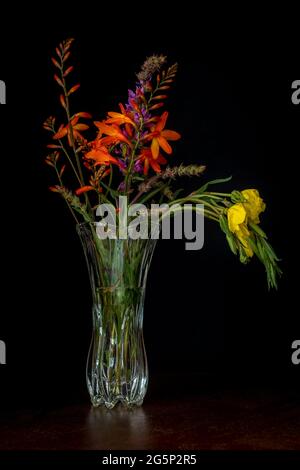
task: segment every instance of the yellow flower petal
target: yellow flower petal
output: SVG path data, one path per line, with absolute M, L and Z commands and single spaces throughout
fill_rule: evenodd
M 248 201 L 243 203 L 243 204 L 246 210 L 247 215 L 250 221 L 256 224 L 260 223 L 259 217 L 260 213 L 265 211 L 266 206 L 263 200 L 260 196 L 258 191 L 255 189 L 248 189 L 248 190 L 241 191 L 244 198 Z
M 240 228 L 240 225 L 244 223 L 246 219 L 247 214 L 243 204 L 239 203 L 232 206 L 228 209 L 227 214 L 229 230 L 234 233 Z
M 254 253 L 248 241 L 249 236 L 250 238 L 250 233 L 246 225 L 247 224 L 241 224 L 239 230 L 238 229 L 235 233 L 237 237 L 241 243 L 244 249 L 245 253 L 248 257 L 252 257 Z

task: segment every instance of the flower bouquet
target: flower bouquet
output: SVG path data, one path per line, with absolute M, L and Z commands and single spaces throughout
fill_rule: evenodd
M 118 110 L 108 112 L 104 119 L 90 123 L 91 115 L 86 112 L 73 112 L 70 104 L 72 96 L 79 88 L 80 84 L 68 85 L 73 69 L 69 62 L 72 38 L 59 44 L 52 61 L 56 71 L 54 77 L 60 89 L 59 101 L 65 118 L 58 125 L 56 117 L 49 117 L 43 126 L 51 134 L 50 152 L 45 161 L 54 171 L 58 183 L 49 189 L 62 197 L 75 221 L 87 262 L 92 291 L 93 308 L 93 334 L 87 362 L 87 384 L 93 406 L 104 404 L 110 409 L 120 402 L 127 406 L 142 404 L 148 385 L 148 369 L 143 337 L 143 310 L 148 269 L 161 227 L 169 215 L 175 217 L 182 208 L 213 221 L 224 233 L 231 251 L 245 264 L 255 257 L 264 265 L 269 288 L 277 286 L 277 278 L 281 273 L 277 257 L 260 225 L 260 215 L 265 209 L 265 204 L 256 189 L 235 190 L 228 192 L 216 191 L 217 185 L 228 182 L 231 178 L 208 181 L 186 195 L 178 182 L 184 177 L 203 178 L 205 165 L 171 165 L 172 144 L 181 137 L 178 132 L 168 129 L 168 112 L 163 108 L 177 72 L 177 64 L 167 66 L 166 57 L 155 55 L 147 58 L 136 77 L 135 89 L 129 90 L 127 104 L 119 104 Z M 90 139 L 83 136 L 84 132 L 92 134 Z

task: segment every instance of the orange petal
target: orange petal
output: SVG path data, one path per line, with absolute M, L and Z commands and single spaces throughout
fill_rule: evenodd
M 77 84 L 71 88 L 68 93 L 68 95 L 70 95 L 79 89 L 80 85 L 81 84 Z
M 108 146 L 117 142 L 118 140 L 117 141 L 116 137 L 108 136 L 104 137 L 103 137 L 100 139 L 103 145 Z
M 119 163 L 114 157 L 108 156 L 110 157 L 105 158 L 105 160 L 100 161 L 96 161 L 95 164 L 95 166 L 102 165 L 109 165 L 111 163 L 118 165 L 119 165 Z
M 161 136 L 157 138 L 158 142 L 160 146 L 167 154 L 171 154 L 172 153 L 172 149 L 170 145 L 169 145 L 167 141 L 164 137 Z
M 127 138 L 122 134 L 121 130 L 118 126 L 113 124 L 109 125 L 105 124 L 107 123 L 95 121 L 94 123 L 99 129 L 102 136 L 102 133 L 112 137 L 113 139 L 114 137 L 115 142 L 120 141 L 127 143 L 129 145 L 131 145 Z
M 89 127 L 88 125 L 81 123 L 77 124 L 74 126 L 74 130 L 75 129 L 79 131 L 83 131 L 88 129 Z
M 149 110 L 153 110 L 158 109 L 163 106 L 164 106 L 164 103 L 160 102 L 162 103 L 158 103 L 150 107 Z
M 168 97 L 166 96 L 168 95 L 158 95 L 154 97 L 153 100 L 158 100 L 156 101 L 161 100 L 162 100 Z
M 68 129 L 66 125 L 66 127 L 62 126 L 61 125 L 58 131 L 53 137 L 54 140 L 60 139 L 67 135 Z
M 168 116 L 168 112 L 166 110 L 162 115 L 159 121 L 156 126 L 156 130 L 158 131 L 162 131 L 164 128 L 165 127 Z
M 135 126 L 134 122 L 127 116 L 123 114 L 115 112 L 108 112 L 108 116 L 110 116 L 110 118 L 106 119 L 106 123 L 110 123 L 123 124 L 127 123 L 132 125 Z
M 127 123 L 125 125 L 126 134 L 127 133 L 129 137 L 132 137 L 133 133 L 133 130 L 131 126 Z
M 126 111 L 125 108 L 122 103 L 119 103 L 119 106 L 122 114 L 125 115 L 126 115 Z
M 170 130 L 164 130 L 161 132 L 161 136 L 168 140 L 175 141 L 181 138 L 181 136 L 178 132 Z
M 86 112 L 79 112 L 77 113 L 72 117 L 75 117 L 90 118 L 92 118 L 92 115 Z
M 75 115 L 71 120 L 71 124 L 73 128 L 77 123 L 79 119 L 79 117 Z
M 65 99 L 63 95 L 60 95 L 60 102 L 64 109 L 66 109 L 66 104 Z
M 159 143 L 157 138 L 153 138 L 151 146 L 151 150 L 153 158 L 156 159 L 158 157 L 159 151 Z
M 85 156 L 87 159 L 91 159 L 96 161 L 101 159 L 105 156 L 103 151 L 101 150 L 93 149 L 91 150 L 85 154 Z
M 91 186 L 85 185 L 87 186 L 84 186 L 76 190 L 75 193 L 76 195 L 80 195 L 80 194 L 96 189 L 92 186 Z
M 58 68 L 60 68 L 60 66 L 58 62 L 55 60 L 57 59 L 51 58 L 52 63 Z
M 150 164 L 152 168 L 156 173 L 160 173 L 161 171 L 161 170 L 160 166 L 158 162 L 152 159 L 150 160 Z
M 105 178 L 107 176 L 111 173 L 111 170 L 109 169 L 105 171 L 101 177 L 101 179 Z
M 62 87 L 63 87 L 63 84 L 60 78 L 55 74 L 54 77 L 55 81 Z
M 144 175 L 147 175 L 149 170 L 149 160 L 147 159 L 145 159 L 144 166 Z
M 104 123 L 105 122 L 94 121 L 94 123 L 98 128 L 102 134 L 103 133 L 109 135 L 113 135 L 114 133 L 112 127 Z
M 63 61 L 65 62 L 70 56 L 70 52 L 67 52 L 64 56 Z
M 59 192 L 59 186 L 53 186 L 49 187 L 49 190 L 53 192 Z
M 75 67 L 71 66 L 64 72 L 63 76 L 66 77 L 74 68 Z
M 162 164 L 166 164 L 167 162 L 166 158 L 164 158 L 160 153 L 157 159 L 157 162 Z

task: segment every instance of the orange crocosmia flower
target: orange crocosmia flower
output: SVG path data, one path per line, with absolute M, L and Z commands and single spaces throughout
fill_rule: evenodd
M 129 145 L 131 145 L 129 141 L 124 135 L 118 125 L 113 124 L 109 125 L 104 122 L 99 122 L 97 121 L 93 123 L 97 126 L 100 132 L 99 138 L 100 137 L 104 134 L 108 136 L 109 137 L 102 141 L 106 144 L 108 144 L 120 142 L 124 142 L 128 144 Z
M 94 190 L 96 189 L 92 186 L 87 185 L 82 187 L 81 187 L 76 190 L 75 193 L 77 195 L 79 195 L 86 192 L 93 190 Z
M 110 154 L 108 150 L 103 144 L 102 139 L 98 139 L 92 143 L 92 149 L 88 152 L 85 154 L 85 158 L 88 159 L 94 160 L 95 164 L 95 166 L 102 165 L 109 165 L 110 163 L 119 164 L 117 160 L 113 157 Z
M 161 169 L 160 164 L 166 164 L 167 160 L 159 153 L 157 157 L 155 159 L 150 148 L 148 149 L 143 149 L 141 154 L 139 158 L 140 161 L 144 162 L 144 175 L 147 175 L 149 170 L 149 166 L 157 173 L 161 173 Z
M 152 155 L 154 159 L 157 159 L 159 155 L 159 150 L 160 146 L 167 154 L 172 154 L 172 149 L 168 142 L 169 141 L 175 141 L 181 138 L 181 135 L 177 132 L 171 130 L 165 129 L 164 130 L 168 116 L 168 112 L 165 111 L 155 126 L 151 129 L 151 133 L 146 136 L 147 141 L 148 140 L 152 139 L 151 148 Z
M 86 112 L 79 112 L 73 115 L 75 116 L 72 117 L 79 117 L 88 118 L 92 118 L 92 115 Z
M 78 113 L 71 119 L 70 123 L 65 126 L 61 125 L 58 131 L 53 137 L 54 141 L 55 140 L 61 139 L 67 135 L 68 137 L 68 141 L 70 146 L 72 146 L 72 133 L 75 140 L 83 138 L 80 132 L 86 130 L 90 127 L 87 125 L 82 123 L 78 123 L 79 118 L 83 115 L 85 115 L 90 116 L 86 113 Z M 71 133 L 71 129 L 72 127 L 72 131 Z M 87 116 L 82 116 L 85 117 Z
M 123 113 L 113 112 L 108 112 L 108 114 L 109 118 L 104 121 L 108 124 L 117 124 L 115 125 L 129 124 L 135 127 L 136 127 L 136 125 L 127 115 Z

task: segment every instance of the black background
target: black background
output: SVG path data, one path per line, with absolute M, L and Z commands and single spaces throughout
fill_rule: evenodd
M 154 52 L 168 55 L 170 62 L 179 62 L 178 79 L 169 99 L 170 127 L 179 131 L 183 136 L 172 159 L 176 162 L 201 163 L 208 165 L 204 180 L 232 175 L 233 179 L 223 190 L 258 188 L 268 206 L 261 222 L 282 261 L 283 276 L 278 291 L 268 292 L 263 268 L 255 259 L 245 268 L 231 253 L 219 228 L 206 222 L 204 249 L 198 252 L 185 251 L 183 241 L 159 241 L 148 280 L 144 330 L 151 377 L 173 373 L 178 377 L 161 393 L 174 393 L 177 381 L 186 380 L 189 387 L 189 375 L 203 373 L 203 384 L 211 376 L 221 383 L 241 383 L 247 386 L 293 387 L 299 384 L 300 367 L 291 363 L 292 342 L 299 338 L 300 326 L 298 302 L 298 176 L 300 108 L 291 103 L 291 82 L 299 78 L 300 61 L 295 41 L 282 38 L 283 25 L 272 27 L 272 21 L 257 21 L 246 28 L 242 19 L 236 32 L 226 22 L 221 26 L 191 10 L 163 16 L 157 6 L 145 13 L 132 7 L 121 11 L 117 5 L 106 10 L 90 6 L 73 7 L 76 19 L 64 17 L 59 9 L 46 5 L 43 12 L 34 11 L 18 12 L 18 25 L 10 15 L 8 31 L 1 31 L 0 78 L 7 84 L 7 104 L 0 107 L 1 167 L 1 288 L 0 338 L 7 344 L 7 365 L 0 367 L 0 407 L 15 407 L 77 400 L 81 396 L 88 400 L 85 388 L 85 363 L 91 331 L 90 293 L 87 274 L 81 247 L 71 219 L 61 200 L 47 190 L 54 177 L 44 163 L 47 135 L 42 128 L 43 121 L 59 109 L 57 86 L 52 78 L 53 70 L 50 58 L 56 45 L 64 38 L 76 37 L 72 58 L 81 87 L 76 103 L 76 111 L 88 111 L 101 120 L 109 110 L 117 110 L 118 101 L 126 101 L 127 89 L 134 85 L 134 75 L 146 56 Z

